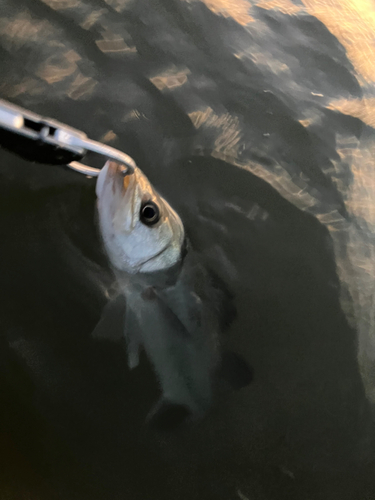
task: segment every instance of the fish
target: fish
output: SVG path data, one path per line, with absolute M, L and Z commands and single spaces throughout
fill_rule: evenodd
M 183 422 L 195 420 L 205 415 L 212 404 L 215 382 L 222 376 L 234 388 L 239 389 L 249 384 L 252 379 L 252 370 L 244 359 L 232 352 L 223 350 L 221 337 L 236 316 L 232 295 L 218 277 L 202 263 L 199 253 L 192 248 L 179 215 L 153 187 L 143 172 L 137 166 L 132 173 L 116 162 L 108 161 L 99 174 L 96 187 L 99 231 L 108 260 L 116 278 L 117 294 L 104 308 L 102 317 L 92 335 L 97 339 L 125 339 L 129 369 L 135 369 L 140 361 L 140 353 L 143 349 L 152 365 L 160 385 L 162 396 L 145 420 L 159 429 L 173 428 Z M 121 328 L 114 328 L 115 321 L 124 323 Z

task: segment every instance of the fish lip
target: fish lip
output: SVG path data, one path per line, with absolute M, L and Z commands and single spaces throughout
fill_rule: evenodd
M 130 180 L 136 171 L 130 172 L 126 166 L 121 164 L 114 161 L 109 160 L 108 163 L 107 173 L 107 177 L 111 179 L 114 184 L 121 186 L 122 193 L 125 194 L 128 189 L 130 185 Z
M 96 185 L 96 193 L 99 199 L 103 195 L 106 188 L 109 184 L 112 184 L 112 190 L 116 190 L 116 186 L 121 188 L 124 195 L 127 190 L 130 184 L 130 180 L 132 173 L 124 173 L 120 170 L 122 165 L 113 161 L 108 160 L 104 166 L 99 173 Z
M 108 170 L 112 175 L 121 174 L 122 177 L 125 177 L 129 175 L 131 175 L 135 172 L 132 171 L 126 166 L 118 162 L 112 160 L 108 160 Z

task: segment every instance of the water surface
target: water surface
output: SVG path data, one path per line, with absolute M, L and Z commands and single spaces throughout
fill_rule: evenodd
M 137 370 L 129 374 L 122 345 L 96 342 L 89 336 L 101 313 L 110 281 L 95 228 L 94 180 L 64 169 L 27 163 L 7 153 L 1 152 L 1 307 L 2 461 L 1 484 L 6 498 L 77 499 L 131 498 L 232 499 L 373 499 L 375 494 L 373 425 L 375 340 L 374 335 L 374 156 L 375 6 L 371 0 L 234 1 L 224 0 L 28 0 L 24 2 L 0 1 L 0 97 L 84 130 L 88 135 L 128 152 L 182 217 L 192 243 L 235 293 L 239 316 L 230 333 L 230 346 L 244 355 L 254 368 L 255 380 L 248 388 L 233 394 L 198 425 L 163 437 L 145 428 L 143 419 L 159 394 L 155 380 L 145 358 Z

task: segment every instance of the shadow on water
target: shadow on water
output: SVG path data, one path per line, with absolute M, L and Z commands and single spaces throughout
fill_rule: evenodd
M 1 385 L 0 494 L 9 499 L 78 499 L 131 498 L 230 499 L 361 500 L 375 498 L 373 423 L 357 360 L 359 334 L 344 314 L 342 298 L 346 275 L 341 264 L 350 255 L 356 254 L 365 234 L 371 243 L 371 223 L 360 213 L 358 172 L 363 157 L 362 134 L 374 143 L 368 116 L 344 112 L 340 99 L 353 102 L 369 90 L 356 75 L 360 65 L 328 19 L 311 15 L 310 2 L 303 2 L 307 10 L 297 14 L 301 4 L 285 2 L 294 13 L 259 6 L 216 13 L 217 2 L 143 1 L 128 3 L 121 0 L 82 2 L 28 1 L 22 8 L 9 0 L 0 5 L 1 96 L 77 127 L 131 154 L 156 186 L 181 216 L 193 246 L 234 292 L 239 314 L 228 336 L 228 346 L 245 357 L 254 368 L 254 381 L 248 388 L 222 396 L 202 422 L 165 435 L 145 427 L 144 419 L 160 393 L 145 356 L 137 369 L 129 373 L 123 344 L 92 340 L 91 333 L 106 302 L 105 291 L 112 282 L 96 231 L 94 181 L 63 169 L 29 164 L 2 152 L 0 170 L 1 294 L 0 379 Z M 352 280 L 350 301 L 358 281 Z

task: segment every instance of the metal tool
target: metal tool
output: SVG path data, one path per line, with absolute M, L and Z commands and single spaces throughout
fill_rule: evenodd
M 107 159 L 113 160 L 127 167 L 127 174 L 132 174 L 136 166 L 133 159 L 125 153 L 96 141 L 89 139 L 85 133 L 54 120 L 42 116 L 0 99 L 0 146 L 13 152 L 26 159 L 43 163 L 65 165 L 83 174 L 91 176 L 97 176 L 101 170 L 79 162 L 89 151 L 95 153 Z

